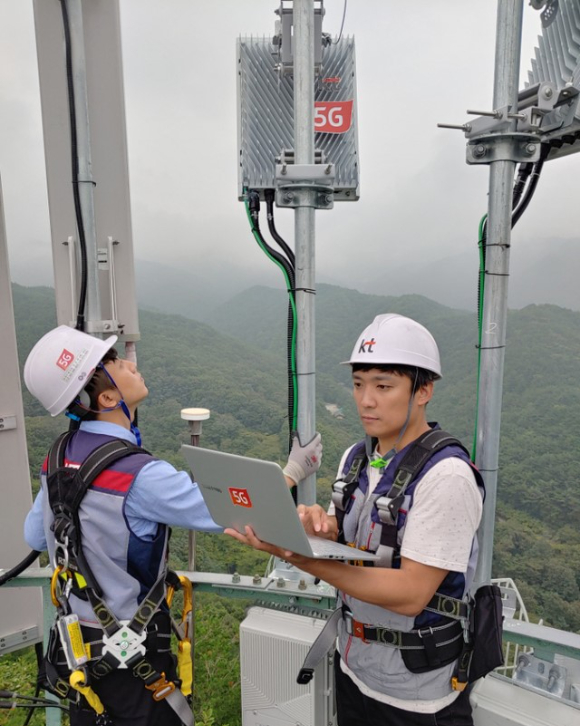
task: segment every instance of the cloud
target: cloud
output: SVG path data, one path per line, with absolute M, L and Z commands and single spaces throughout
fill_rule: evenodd
M 491 109 L 496 5 L 486 0 L 441 0 L 436 3 L 386 3 L 382 0 L 348 3 L 344 33 L 356 37 L 361 199 L 358 203 L 343 203 L 316 215 L 316 253 L 318 276 L 343 281 L 363 290 L 368 278 L 368 266 L 400 266 L 410 260 L 441 260 L 461 253 L 473 240 L 486 205 L 487 169 L 465 165 L 465 139 L 460 132 L 437 129 L 437 122 L 464 123 L 466 108 Z M 249 232 L 243 207 L 237 200 L 237 160 L 235 43 L 239 34 L 272 35 L 277 4 L 274 0 L 227 0 L 204 4 L 181 0 L 121 0 L 121 16 L 135 257 L 183 267 L 232 263 L 246 269 L 265 265 Z M 45 263 L 49 232 L 32 8 L 28 4 L 0 0 L 0 154 L 10 254 L 14 269 L 25 270 L 32 253 Z M 569 170 L 574 158 L 548 164 L 536 198 L 514 234 L 567 237 L 577 228 L 576 201 L 579 189 Z M 527 7 L 525 17 L 522 79 L 526 73 L 534 39 L 540 28 L 539 15 Z M 342 18 L 342 1 L 327 3 L 324 29 L 336 34 Z M 277 225 L 290 242 L 295 228 L 292 211 L 278 210 Z

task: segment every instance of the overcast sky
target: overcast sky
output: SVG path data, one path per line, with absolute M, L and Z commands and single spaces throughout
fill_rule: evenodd
M 488 168 L 467 167 L 463 133 L 436 128 L 437 122 L 464 123 L 466 108 L 491 109 L 497 2 L 493 0 L 348 0 L 344 33 L 356 38 L 361 201 L 337 204 L 332 212 L 317 212 L 316 261 L 319 278 L 364 290 L 371 269 L 375 278 L 380 266 L 393 268 L 409 260 L 438 260 L 469 252 L 477 266 L 475 247 L 478 222 L 486 207 Z M 217 261 L 264 271 L 266 283 L 280 284 L 280 272 L 262 257 L 249 233 L 242 204 L 237 201 L 236 71 L 235 48 L 237 35 L 272 35 L 277 0 L 121 0 L 122 26 L 134 246 L 136 258 L 199 271 Z M 0 160 L 12 277 L 23 284 L 51 283 L 49 229 L 32 0 L 0 0 Z M 515 231 L 512 261 L 547 238 L 572 238 L 578 228 L 580 180 L 576 155 L 547 164 L 536 198 Z M 541 31 L 540 16 L 526 4 L 522 59 L 522 81 L 527 71 L 536 38 Z M 340 29 L 344 0 L 327 0 L 323 30 L 335 36 Z M 291 240 L 293 236 L 293 213 L 282 209 L 277 216 L 278 227 Z M 31 259 L 43 263 L 42 272 L 30 267 Z

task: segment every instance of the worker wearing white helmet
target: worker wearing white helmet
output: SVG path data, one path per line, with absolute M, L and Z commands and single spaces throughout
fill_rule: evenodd
M 328 512 L 317 505 L 299 508 L 307 532 L 376 552 L 378 559 L 372 567 L 336 561 L 316 560 L 290 553 L 258 540 L 249 527 L 244 536 L 228 529 L 226 534 L 280 557 L 338 588 L 341 607 L 336 620 L 338 643 L 335 667 L 338 726 L 366 726 L 372 723 L 394 726 L 473 725 L 471 710 L 459 661 L 463 646 L 462 599 L 471 585 L 477 558 L 476 532 L 482 513 L 483 483 L 460 442 L 427 421 L 426 409 L 441 371 L 439 351 L 433 336 L 417 321 L 395 314 L 378 315 L 357 339 L 348 362 L 352 369 L 353 393 L 365 438 L 344 452 Z M 308 679 L 308 668 L 300 673 Z
M 179 471 L 140 448 L 140 435 L 134 424 L 135 411 L 149 391 L 134 362 L 119 358 L 115 349 L 116 335 L 103 340 L 63 325 L 47 333 L 34 347 L 25 363 L 24 378 L 29 390 L 53 417 L 63 412 L 78 423 L 78 430 L 58 439 L 47 457 L 41 475 L 41 487 L 25 523 L 25 540 L 36 551 L 48 550 L 52 567 L 66 570 L 72 587 L 59 587 L 60 578 L 52 578 L 61 613 L 78 617 L 85 643 L 92 644 L 87 669 L 89 684 L 100 701 L 100 706 L 86 690 L 81 698 L 68 679 L 71 671 L 78 672 L 70 654 L 75 648 L 50 647 L 46 670 L 52 689 L 61 696 L 75 697 L 70 716 L 71 726 L 96 724 L 99 707 L 116 726 L 134 724 L 171 726 L 190 723 L 191 709 L 173 683 L 177 676 L 170 648 L 170 624 L 164 600 L 167 569 L 167 545 L 170 525 L 210 532 L 222 532 L 210 515 L 198 487 L 187 472 Z M 321 448 L 319 435 L 303 447 L 296 438 L 285 470 L 289 486 L 319 468 Z M 66 495 L 96 471 L 97 464 L 105 467 L 84 491 L 74 512 Z M 54 638 L 61 642 L 70 625 L 66 620 L 66 627 L 54 631 Z M 112 449 L 122 452 L 116 459 L 105 458 L 105 444 L 108 458 Z M 71 548 L 71 540 L 81 530 L 78 544 Z M 99 724 L 110 723 L 101 713 Z

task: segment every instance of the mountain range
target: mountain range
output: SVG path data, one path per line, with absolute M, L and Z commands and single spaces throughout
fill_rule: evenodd
M 494 574 L 514 577 L 531 613 L 556 626 L 580 631 L 580 545 L 578 483 L 580 464 L 580 391 L 577 380 L 580 351 L 580 313 L 551 305 L 532 305 L 508 314 L 494 565 Z M 212 410 L 203 430 L 203 445 L 283 462 L 287 453 L 286 348 L 287 292 L 277 289 L 254 286 L 207 312 L 205 323 L 182 316 L 146 310 L 140 312 L 141 339 L 137 346 L 138 364 L 152 393 L 139 409 L 139 423 L 147 447 L 183 468 L 178 446 L 188 439 L 188 431 L 179 414 L 182 407 L 201 406 Z M 329 285 L 319 285 L 316 299 L 317 427 L 323 434 L 324 455 L 318 483 L 319 502 L 326 503 L 341 451 L 362 435 L 350 392 L 348 366 L 342 366 L 362 329 L 380 312 L 397 312 L 417 319 L 432 331 L 441 349 L 443 377 L 429 406 L 430 417 L 470 446 L 475 422 L 477 366 L 477 330 L 475 313 L 453 309 L 419 295 L 383 297 Z M 22 362 L 35 341 L 55 323 L 53 289 L 12 286 L 20 357 Z M 61 430 L 64 421 L 49 418 L 26 392 L 25 409 L 32 472 L 36 471 L 52 439 Z M 201 562 L 213 570 L 244 556 L 220 550 L 214 539 L 203 544 Z

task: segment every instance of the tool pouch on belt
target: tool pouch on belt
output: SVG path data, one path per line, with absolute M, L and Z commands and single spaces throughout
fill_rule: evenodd
M 469 625 L 470 642 L 465 645 L 458 663 L 457 679 L 461 682 L 472 683 L 498 667 L 504 664 L 502 641 L 503 608 L 500 588 L 496 585 L 482 585 L 477 590 L 472 601 Z
M 446 628 L 447 632 L 443 639 L 435 637 L 434 631 L 438 634 L 442 632 L 438 629 L 427 628 L 412 632 L 420 638 L 421 647 L 403 647 L 400 651 L 404 664 L 409 671 L 419 674 L 440 668 L 454 662 L 460 655 L 464 642 L 461 624 L 456 621 L 448 624 Z

